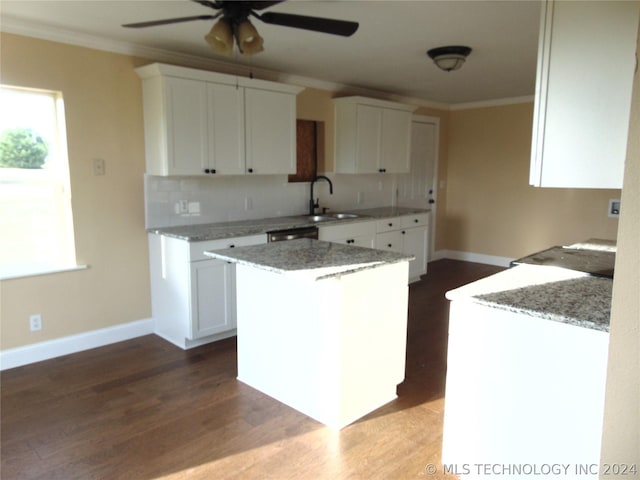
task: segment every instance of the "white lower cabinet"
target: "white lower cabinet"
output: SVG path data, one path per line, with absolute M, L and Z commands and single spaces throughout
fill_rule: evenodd
M 267 243 L 266 235 L 260 235 L 211 241 L 191 242 L 161 235 L 149 234 L 152 307 L 155 333 L 179 347 L 186 349 L 235 335 L 236 325 L 235 265 L 224 261 L 212 259 L 204 255 L 204 251 Z
M 375 248 L 383 250 L 388 250 L 412 255 L 416 258 L 409 262 L 409 281 L 411 282 L 419 280 L 421 276 L 427 273 L 428 232 L 429 214 L 425 213 L 384 219 L 376 221 L 376 235 Z
M 319 226 L 319 240 L 369 248 L 375 248 L 375 239 L 376 225 L 375 221 L 359 221 L 357 222 L 337 225 Z
M 235 302 L 230 300 L 235 299 L 235 266 L 223 261 L 211 259 L 191 263 L 191 307 L 192 317 L 189 323 L 189 338 L 194 339 L 229 331 L 236 327 L 235 316 Z
M 429 218 L 429 213 L 421 213 L 368 221 L 359 221 L 336 225 L 320 225 L 319 230 L 319 240 L 391 251 L 413 255 L 415 259 L 409 262 L 409 282 L 420 280 L 420 276 L 427 274 L 427 254 L 429 246 L 429 236 L 428 232 Z

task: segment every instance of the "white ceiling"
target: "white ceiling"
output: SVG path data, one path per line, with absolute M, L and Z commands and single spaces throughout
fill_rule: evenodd
M 540 2 L 508 0 L 378 1 L 311 1 L 291 0 L 268 8 L 273 11 L 358 21 L 361 26 L 351 38 L 265 24 L 256 19 L 252 21 L 264 39 L 265 51 L 252 57 L 224 57 L 211 52 L 203 39 L 214 21 L 200 21 L 139 29 L 122 28 L 122 24 L 167 18 L 215 13 L 210 9 L 187 0 L 91 0 L 87 1 L 35 0 L 0 0 L 0 28 L 4 31 L 146 56 L 157 60 L 172 54 L 175 59 L 184 58 L 187 64 L 199 64 L 223 71 L 251 65 L 256 77 L 267 77 L 264 72 L 275 71 L 337 84 L 397 94 L 443 104 L 468 103 L 527 96 L 534 94 Z M 445 45 L 467 45 L 474 49 L 462 69 L 451 73 L 440 71 L 425 54 L 428 49 Z

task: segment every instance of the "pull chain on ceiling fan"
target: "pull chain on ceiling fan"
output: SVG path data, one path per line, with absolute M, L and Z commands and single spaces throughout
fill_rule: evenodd
M 275 12 L 255 13 L 284 1 L 228 1 L 191 0 L 196 3 L 220 11 L 213 15 L 200 15 L 126 24 L 121 26 L 129 28 L 141 28 L 200 20 L 209 20 L 218 19 L 204 39 L 215 52 L 229 56 L 233 53 L 234 39 L 242 55 L 252 55 L 263 51 L 263 40 L 254 26 L 249 20 L 250 15 L 265 23 L 343 36 L 352 36 L 360 25 L 356 22 Z

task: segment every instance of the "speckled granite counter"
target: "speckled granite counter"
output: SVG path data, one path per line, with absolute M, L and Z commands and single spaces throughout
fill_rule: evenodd
M 604 277 L 613 278 L 615 259 L 616 246 L 615 241 L 595 239 L 591 239 L 586 241 L 563 247 L 557 246 L 527 256 L 513 261 L 512 265 L 528 264 L 548 266 L 560 267 Z
M 344 224 L 418 213 L 426 213 L 431 210 L 426 209 L 395 207 L 382 207 L 373 209 L 351 210 L 343 211 L 360 215 L 353 219 L 338 219 L 319 222 L 314 222 L 310 220 L 308 215 L 292 216 L 206 224 L 156 228 L 147 229 L 149 233 L 159 234 L 192 242 L 214 240 L 263 234 L 271 231 L 317 225 Z
M 610 278 L 592 276 L 581 272 L 555 267 L 523 264 L 448 292 L 445 296 L 450 300 L 458 300 L 469 301 L 497 308 L 587 328 L 608 332 L 609 328 L 612 282 Z
M 414 256 L 397 253 L 309 239 L 299 239 L 283 242 L 277 242 L 253 246 L 204 252 L 208 256 L 273 272 L 291 275 L 297 275 L 314 280 L 319 280 L 353 273 L 366 269 L 411 260 Z

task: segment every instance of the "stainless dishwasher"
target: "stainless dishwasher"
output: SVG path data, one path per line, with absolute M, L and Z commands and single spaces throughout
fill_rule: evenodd
M 318 239 L 318 228 L 315 226 L 308 226 L 310 227 L 305 227 L 286 229 L 271 231 L 267 233 L 268 242 L 272 242 L 292 240 L 300 238 L 307 238 Z

